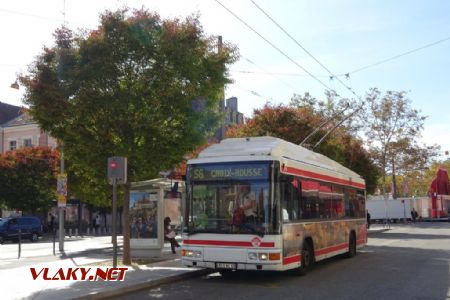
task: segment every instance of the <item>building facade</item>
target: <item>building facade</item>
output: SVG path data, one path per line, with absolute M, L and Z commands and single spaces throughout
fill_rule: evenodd
M 244 123 L 244 115 L 238 111 L 238 100 L 236 97 L 232 97 L 225 100 L 222 100 L 219 105 L 219 110 L 223 115 L 223 120 L 221 123 L 221 125 L 213 137 L 219 141 L 225 138 L 227 128 L 231 125 L 239 125 Z
M 57 141 L 39 128 L 38 124 L 34 121 L 30 115 L 24 112 L 18 116 L 1 125 L 0 126 L 1 133 L 0 138 L 0 147 L 1 153 L 3 153 L 21 148 L 28 147 L 47 146 L 55 149 L 57 145 Z

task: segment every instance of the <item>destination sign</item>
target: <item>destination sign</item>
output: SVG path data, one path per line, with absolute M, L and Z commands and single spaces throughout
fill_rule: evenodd
M 190 178 L 193 180 L 225 180 L 234 179 L 238 180 L 245 179 L 268 179 L 269 169 L 267 164 L 244 164 L 240 165 L 220 164 L 210 164 L 206 165 L 202 165 L 194 166 L 190 168 Z

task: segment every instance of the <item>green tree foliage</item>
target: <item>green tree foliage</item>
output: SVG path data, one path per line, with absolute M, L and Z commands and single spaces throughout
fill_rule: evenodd
M 106 184 L 106 163 L 109 156 L 124 156 L 128 158 L 128 181 L 137 181 L 156 177 L 161 170 L 171 169 L 182 160 L 185 154 L 204 142 L 218 120 L 215 111 L 224 84 L 229 82 L 227 68 L 236 58 L 235 48 L 225 44 L 218 53 L 216 45 L 216 39 L 205 35 L 197 17 L 190 17 L 184 20 L 162 20 L 158 15 L 143 9 L 131 12 L 127 9 L 102 14 L 98 30 L 76 34 L 64 27 L 55 33 L 56 46 L 45 50 L 29 71 L 31 75 L 20 78 L 27 89 L 24 102 L 29 105 L 32 115 L 42 128 L 64 143 L 64 156 L 70 161 L 70 169 L 77 177 L 75 190 L 97 204 L 108 204 L 109 188 Z M 128 186 L 124 186 L 124 229 L 128 231 Z M 124 262 L 130 260 L 124 252 Z M 123 238 L 127 241 L 127 231 Z
M 436 154 L 438 146 L 427 146 L 419 145 L 418 141 L 422 130 L 425 117 L 420 115 L 419 111 L 411 107 L 411 101 L 407 97 L 405 92 L 387 91 L 383 96 L 379 90 L 374 88 L 369 91 L 366 96 L 366 100 L 367 106 L 363 117 L 366 122 L 365 134 L 368 139 L 369 150 L 374 160 L 382 172 L 382 187 L 385 193 L 387 184 L 386 178 L 387 174 L 392 174 L 393 189 L 392 193 L 396 198 L 397 190 L 397 181 L 395 177 L 398 173 L 404 175 L 409 172 L 422 169 L 429 165 L 430 161 Z
M 59 154 L 57 151 L 46 147 L 37 147 L 35 148 L 23 148 L 0 155 L 0 203 L 6 207 L 32 213 L 39 211 L 46 211 L 51 205 L 56 196 L 56 174 L 58 170 Z
M 290 105 L 275 105 L 267 104 L 261 109 L 256 109 L 252 118 L 248 119 L 244 125 L 232 127 L 226 132 L 228 137 L 262 136 L 266 135 L 273 136 L 286 140 L 295 144 L 300 144 L 307 135 L 325 121 L 330 119 L 331 115 L 329 111 L 325 112 L 325 106 L 329 109 L 338 109 L 330 103 L 317 106 L 317 101 L 306 94 L 303 98 L 298 96 L 294 97 Z M 368 153 L 363 147 L 361 140 L 353 136 L 346 127 L 338 127 L 327 139 L 314 150 L 338 162 L 361 175 L 366 181 L 367 190 L 372 193 L 376 186 L 378 175 L 378 170 L 371 160 Z M 313 136 L 309 144 L 313 145 L 330 129 L 338 122 L 332 120 L 328 126 L 325 126 Z

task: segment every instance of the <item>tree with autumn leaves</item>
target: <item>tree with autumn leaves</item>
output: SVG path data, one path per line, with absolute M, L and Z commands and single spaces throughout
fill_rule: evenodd
M 46 147 L 35 147 L 33 148 L 22 148 L 0 155 L 0 207 L 2 206 L 23 211 L 29 213 L 44 212 L 51 207 L 56 196 L 56 175 L 58 171 L 59 159 L 59 151 Z
M 131 11 L 125 8 L 114 12 L 108 11 L 101 15 L 101 22 L 96 30 L 76 33 L 66 28 L 57 29 L 55 36 L 55 46 L 46 48 L 30 68 L 29 74 L 20 78 L 27 89 L 24 100 L 29 105 L 31 114 L 41 128 L 63 143 L 64 156 L 68 162 L 68 168 L 76 179 L 69 188 L 72 194 L 98 204 L 110 204 L 110 188 L 107 184 L 106 173 L 107 158 L 113 156 L 123 156 L 128 158 L 128 181 L 133 182 L 157 177 L 160 171 L 170 169 L 179 163 L 187 153 L 205 142 L 208 134 L 213 132 L 219 116 L 215 111 L 224 85 L 229 82 L 227 66 L 236 60 L 235 48 L 225 43 L 218 52 L 216 38 L 205 35 L 197 17 L 189 17 L 184 20 L 174 19 L 163 20 L 159 16 L 144 9 Z M 130 185 L 126 184 L 123 189 L 124 237 L 124 263 L 130 264 L 128 206 Z
M 399 195 L 405 194 L 399 188 L 397 177 L 406 178 L 414 178 L 414 174 L 420 173 L 432 165 L 433 160 L 437 157 L 439 149 L 439 145 L 427 145 L 420 143 L 420 139 L 426 117 L 422 115 L 420 111 L 412 107 L 412 101 L 408 97 L 406 92 L 388 91 L 384 93 L 377 89 L 373 88 L 367 92 L 365 101 L 366 108 L 362 116 L 364 121 L 365 133 L 367 140 L 367 147 L 371 154 L 372 159 L 379 167 L 381 171 L 381 181 L 380 185 L 385 195 L 389 186 L 391 186 L 391 193 L 394 199 Z M 410 184 L 402 180 L 401 186 L 405 187 Z M 391 177 L 389 185 L 388 183 L 387 176 Z

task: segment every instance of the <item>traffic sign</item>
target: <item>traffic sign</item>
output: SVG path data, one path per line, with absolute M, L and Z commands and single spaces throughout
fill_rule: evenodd
M 62 195 L 58 195 L 57 198 L 58 207 L 66 207 L 67 201 L 67 200 L 66 196 Z

